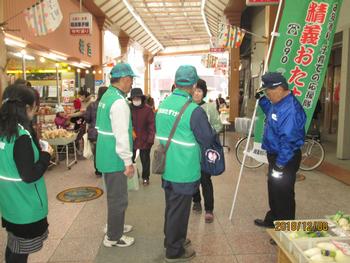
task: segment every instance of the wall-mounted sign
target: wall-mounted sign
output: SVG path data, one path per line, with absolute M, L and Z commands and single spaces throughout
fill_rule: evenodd
M 84 55 L 85 55 L 85 51 L 86 51 L 87 56 L 91 57 L 92 55 L 92 47 L 91 43 L 87 43 L 85 46 L 85 41 L 83 39 L 79 39 L 79 52 Z
M 271 5 L 278 4 L 279 2 L 279 0 L 246 0 L 246 5 L 248 6 L 265 5 Z
M 71 13 L 70 16 L 70 33 L 73 35 L 88 35 L 92 34 L 92 14 L 91 14 L 87 12 L 84 12 L 80 13 Z

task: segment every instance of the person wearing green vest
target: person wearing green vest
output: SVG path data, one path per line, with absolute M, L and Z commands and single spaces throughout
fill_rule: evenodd
M 43 242 L 48 238 L 48 224 L 47 220 L 48 206 L 47 191 L 43 175 L 49 165 L 50 159 L 50 155 L 53 151 L 47 143 L 39 142 L 31 123 L 36 111 L 35 94 L 33 90 L 22 84 L 16 84 L 10 86 L 5 89 L 3 99 L 0 110 L 0 213 L 2 217 L 2 225 L 6 230 L 8 234 L 8 238 L 5 256 L 6 263 L 26 263 L 28 259 L 28 254 L 39 251 L 43 246 Z M 43 144 L 43 148 L 39 145 Z
M 165 258 L 165 262 L 182 262 L 191 260 L 195 256 L 195 252 L 191 247 L 191 242 L 187 237 L 188 222 L 191 208 L 192 195 L 197 192 L 200 178 L 200 161 L 201 156 L 200 147 L 211 145 L 215 138 L 215 134 L 210 125 L 206 114 L 203 109 L 196 104 L 191 102 L 181 117 L 166 154 L 165 170 L 162 176 L 162 186 L 165 192 L 165 198 L 166 202 L 165 212 L 164 235 L 165 233 L 164 245 L 166 249 Z M 159 106 L 156 116 L 156 137 L 161 144 L 165 145 L 177 116 L 186 102 L 191 101 L 196 84 L 199 79 L 195 67 L 188 65 L 183 65 L 178 68 L 175 75 L 175 83 L 176 89 Z
M 134 169 L 132 161 L 132 126 L 130 108 L 126 98 L 131 89 L 135 75 L 128 63 L 119 63 L 111 69 L 111 84 L 100 100 L 97 111 L 96 124 L 95 128 L 98 132 L 96 148 L 96 168 L 103 174 L 107 195 L 107 205 L 108 213 L 106 234 L 103 241 L 104 246 L 109 247 L 117 246 L 120 247 L 126 247 L 130 246 L 135 242 L 134 238 L 123 234 L 132 231 L 132 226 L 124 224 L 125 220 L 125 212 L 128 204 L 127 177 L 132 177 L 134 174 Z
M 199 78 L 193 97 L 193 101 L 202 107 L 206 113 L 208 117 L 209 122 L 216 132 L 217 134 L 221 131 L 223 127 L 219 114 L 214 103 L 206 103 L 204 100 L 207 94 L 207 86 L 205 81 Z M 201 170 L 201 180 L 202 193 L 204 198 L 205 214 L 205 223 L 212 223 L 214 219 L 213 213 L 214 205 L 214 200 L 213 187 L 211 179 L 211 175 Z M 200 213 L 202 211 L 200 190 L 198 189 L 197 193 L 193 197 L 193 210 Z

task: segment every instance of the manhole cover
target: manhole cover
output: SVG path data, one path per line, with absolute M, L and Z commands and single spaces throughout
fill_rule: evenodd
M 103 190 L 99 188 L 95 187 L 91 187 L 87 186 L 88 187 L 80 187 L 72 188 L 62 191 L 55 197 L 59 200 L 64 202 L 75 203 L 90 201 L 100 197 L 103 193 Z

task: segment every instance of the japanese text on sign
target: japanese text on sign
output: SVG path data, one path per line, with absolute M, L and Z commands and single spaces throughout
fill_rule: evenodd
M 92 33 L 92 15 L 89 13 L 71 13 L 70 16 L 70 33 L 73 35 L 88 35 Z

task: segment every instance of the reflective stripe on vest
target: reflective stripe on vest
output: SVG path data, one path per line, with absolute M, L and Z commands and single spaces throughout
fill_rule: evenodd
M 19 178 L 13 178 L 2 176 L 0 174 L 0 180 L 11 181 L 15 182 L 19 182 L 23 180 Z
M 98 130 L 97 129 L 98 133 L 99 133 L 104 135 L 113 136 L 115 135 L 111 132 L 107 132 Z
M 188 143 L 180 141 L 173 139 L 171 139 L 171 141 L 177 144 L 185 146 L 192 147 L 196 145 L 195 143 Z M 168 138 L 166 137 L 162 137 L 156 136 L 157 139 L 162 140 L 168 140 Z

